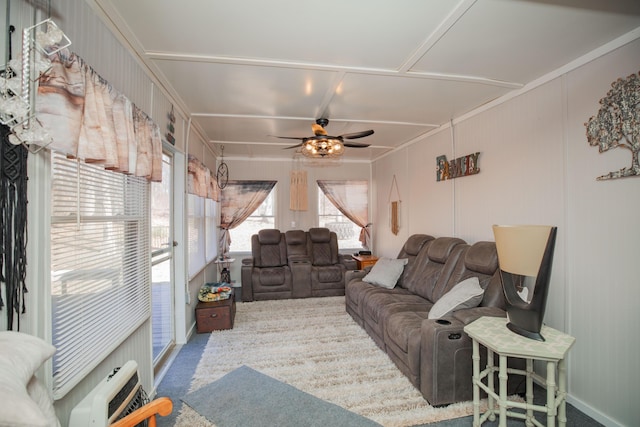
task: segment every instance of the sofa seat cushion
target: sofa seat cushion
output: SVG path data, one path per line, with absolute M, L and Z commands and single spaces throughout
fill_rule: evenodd
M 367 295 L 363 302 L 363 315 L 366 321 L 368 319 L 376 323 L 378 323 L 381 319 L 381 315 L 391 304 L 400 303 L 407 303 L 411 302 L 415 303 L 425 301 L 424 299 L 403 288 L 395 288 L 390 290 L 385 290 L 385 292 L 378 292 Z
M 384 336 L 385 345 L 389 356 L 396 365 L 410 380 L 415 387 L 420 388 L 420 370 L 421 328 L 422 322 L 429 316 L 427 311 L 405 311 L 391 314 L 386 321 Z
M 363 326 L 363 312 L 364 302 L 368 296 L 374 293 L 387 291 L 386 289 L 358 280 L 354 280 L 346 284 L 345 293 L 345 303 L 349 312 L 357 317 L 356 321 Z
M 260 285 L 265 286 L 277 286 L 285 284 L 287 269 L 280 267 L 274 267 L 272 268 L 263 268 L 258 271 L 259 281 Z
M 330 266 L 325 266 L 321 268 L 313 269 L 311 270 L 315 270 L 317 274 L 317 278 L 318 282 L 322 283 L 326 283 L 339 282 L 343 283 L 344 279 L 344 274 L 345 268 L 340 265 L 332 265 Z
M 386 325 L 389 318 L 392 314 L 406 311 L 419 312 L 428 312 L 433 304 L 419 296 L 408 293 L 398 293 L 388 296 L 383 304 L 377 305 L 371 305 L 370 301 L 383 294 L 377 294 L 369 295 L 365 301 L 364 316 L 365 329 L 380 346 L 384 348 L 384 337 Z

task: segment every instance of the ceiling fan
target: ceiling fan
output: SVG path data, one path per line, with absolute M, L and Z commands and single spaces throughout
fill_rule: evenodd
M 301 140 L 301 143 L 285 148 L 290 149 L 301 147 L 302 154 L 308 157 L 337 157 L 343 154 L 344 147 L 357 148 L 365 148 L 371 146 L 369 144 L 354 142 L 344 142 L 345 139 L 348 140 L 356 139 L 368 136 L 374 133 L 374 130 L 369 130 L 335 136 L 330 136 L 324 128 L 330 121 L 325 118 L 320 118 L 311 126 L 315 135 L 308 137 L 294 137 L 276 136 L 276 138 Z

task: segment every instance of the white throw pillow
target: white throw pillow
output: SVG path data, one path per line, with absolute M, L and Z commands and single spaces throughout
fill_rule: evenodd
M 27 385 L 27 391 L 31 399 L 38 407 L 47 421 L 47 427 L 60 427 L 60 423 L 55 413 L 53 402 L 53 400 L 49 391 L 43 383 L 34 375 Z
M 428 314 L 428 319 L 438 319 L 447 315 L 457 310 L 475 307 L 479 305 L 483 297 L 484 291 L 480 286 L 478 277 L 471 277 L 457 284 L 438 300 L 432 307 Z
M 404 269 L 404 266 L 408 263 L 408 259 L 404 258 L 397 259 L 381 258 L 372 266 L 370 271 L 362 280 L 365 282 L 390 289 L 394 288 Z
M 38 370 L 42 363 L 52 356 L 56 348 L 37 337 L 26 334 L 12 331 L 2 331 L 0 335 L 0 403 L 0 426 L 31 426 L 51 426 L 52 422 L 32 399 L 28 392 L 27 387 L 34 374 Z

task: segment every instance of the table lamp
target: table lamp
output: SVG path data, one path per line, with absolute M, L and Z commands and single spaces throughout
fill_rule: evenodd
M 506 309 L 509 321 L 507 326 L 511 331 L 528 338 L 540 341 L 545 341 L 540 332 L 545 310 L 551 272 L 557 227 L 536 225 L 526 225 L 512 226 L 494 225 L 493 228 L 498 256 L 500 275 L 505 297 Z

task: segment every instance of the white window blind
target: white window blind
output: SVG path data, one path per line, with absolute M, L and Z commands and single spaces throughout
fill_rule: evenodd
M 53 359 L 53 394 L 56 399 L 61 398 L 116 348 L 150 316 L 149 184 L 144 178 L 129 176 L 70 159 L 52 152 L 52 179 L 51 260 L 53 343 L 57 349 Z
M 206 230 L 205 234 L 206 244 L 206 261 L 209 262 L 213 261 L 216 257 L 218 252 L 217 225 L 217 216 L 216 212 L 217 202 L 208 198 L 205 201 L 205 208 Z
M 206 262 L 205 251 L 205 199 L 194 194 L 187 194 L 188 206 L 188 240 L 189 270 L 189 279 L 193 278 L 198 272 L 204 268 Z

